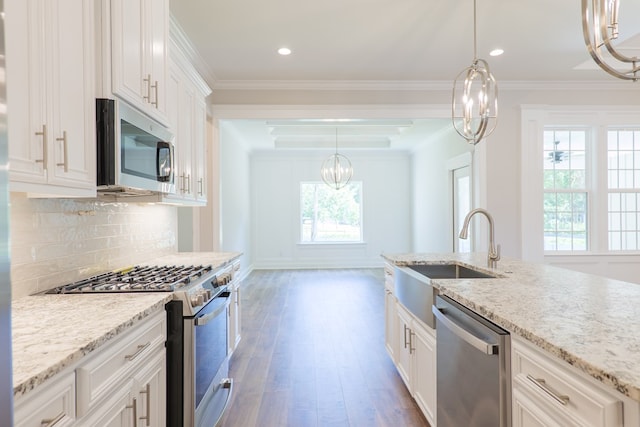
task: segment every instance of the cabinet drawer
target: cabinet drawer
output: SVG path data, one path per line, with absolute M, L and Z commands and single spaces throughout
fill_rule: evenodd
M 514 380 L 513 387 L 522 391 L 541 407 L 561 414 L 577 426 L 597 426 L 606 427 L 623 425 L 623 401 L 613 393 L 608 392 L 592 382 L 576 373 L 570 371 L 570 366 L 562 366 L 559 361 L 552 360 L 547 356 L 542 355 L 536 350 L 525 345 L 519 343 L 512 348 L 512 371 Z
M 68 374 L 62 375 L 51 383 L 47 382 L 35 390 L 22 400 L 17 399 L 15 403 L 15 427 L 39 427 L 52 426 L 61 427 L 74 424 L 75 416 L 75 375 L 73 372 Z
M 88 360 L 76 369 L 77 383 L 77 413 L 79 417 L 85 415 L 94 404 L 99 401 L 111 390 L 121 382 L 129 378 L 134 370 L 140 369 L 139 363 L 159 347 L 164 348 L 164 343 L 166 339 L 166 313 L 162 311 L 126 333 L 111 344 L 105 346 L 105 350 L 96 352 L 95 356 L 89 356 Z

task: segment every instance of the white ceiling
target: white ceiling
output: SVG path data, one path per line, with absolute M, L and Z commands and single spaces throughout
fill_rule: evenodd
M 471 63 L 473 58 L 473 0 L 170 0 L 171 12 L 205 62 L 215 88 L 231 84 L 238 86 L 260 82 L 320 81 L 395 82 L 452 82 L 460 71 Z M 477 35 L 478 57 L 487 60 L 498 83 L 538 81 L 611 81 L 616 80 L 597 67 L 585 48 L 582 34 L 580 0 L 477 0 Z M 640 29 L 640 0 L 622 0 L 620 10 L 620 41 L 631 39 Z M 258 134 L 267 136 L 261 143 L 273 146 L 276 140 L 303 142 L 305 132 L 297 131 L 289 124 L 275 133 L 290 132 L 288 136 L 271 134 L 269 127 L 263 122 Z M 400 143 L 394 127 L 380 126 L 376 138 Z M 316 133 L 321 140 L 327 129 L 311 122 L 310 134 Z M 500 57 L 489 57 L 488 52 L 498 46 L 506 52 Z M 293 50 L 290 56 L 281 56 L 275 52 L 283 45 Z M 634 37 L 630 43 L 640 46 L 640 37 Z M 371 134 L 373 128 L 358 126 Z

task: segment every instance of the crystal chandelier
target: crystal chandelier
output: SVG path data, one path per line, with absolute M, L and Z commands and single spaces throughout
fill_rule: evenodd
M 582 0 L 582 24 L 585 43 L 590 54 L 597 64 L 606 72 L 620 79 L 636 81 L 640 78 L 640 59 L 636 56 L 625 56 L 611 43 L 618 38 L 618 21 L 620 0 Z
M 353 169 L 350 160 L 345 156 L 338 153 L 338 132 L 336 127 L 335 148 L 335 153 L 327 158 L 323 163 L 320 171 L 322 179 L 327 185 L 337 190 L 341 189 L 349 183 L 353 174 Z
M 498 92 L 496 80 L 490 71 L 486 61 L 477 57 L 476 12 L 476 0 L 474 0 L 474 58 L 472 64 L 460 72 L 454 81 L 452 105 L 452 119 L 455 130 L 470 143 L 475 145 L 494 130 L 497 123 L 498 108 L 497 101 Z

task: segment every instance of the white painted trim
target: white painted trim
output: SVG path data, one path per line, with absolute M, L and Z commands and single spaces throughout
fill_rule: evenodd
M 471 152 L 467 152 L 450 159 L 446 163 L 447 170 L 452 171 L 463 167 L 470 166 L 472 167 L 472 161 L 473 161 Z
M 274 90 L 344 91 L 452 91 L 453 81 L 400 80 L 342 80 L 338 81 L 332 80 L 217 80 L 213 86 L 214 90 L 245 90 L 249 91 Z M 518 91 L 525 90 L 530 91 L 561 90 L 565 91 L 572 90 L 618 90 L 622 91 L 635 90 L 640 90 L 640 86 L 631 84 L 629 82 L 613 80 L 604 82 L 600 81 L 499 81 L 498 84 L 501 92 L 508 91 Z
M 206 82 L 209 87 L 213 87 L 216 83 L 217 79 L 211 68 L 200 54 L 194 47 L 183 29 L 173 15 L 170 13 L 170 41 L 189 61 Z
M 410 105 L 404 104 L 369 105 L 292 105 L 257 105 L 213 104 L 210 112 L 218 119 L 294 119 L 317 118 L 340 119 L 344 118 L 359 119 L 409 119 L 428 118 L 451 118 L 451 108 L 449 104 L 414 104 Z

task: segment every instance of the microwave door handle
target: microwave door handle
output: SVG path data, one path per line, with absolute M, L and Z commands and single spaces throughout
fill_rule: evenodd
M 447 317 L 443 309 L 441 309 L 435 306 L 432 306 L 432 311 L 438 321 L 442 323 L 442 325 L 448 329 L 458 337 L 474 347 L 478 350 L 488 355 L 498 354 L 498 350 L 499 346 L 497 344 L 489 343 L 477 337 L 456 323 L 451 319 Z

